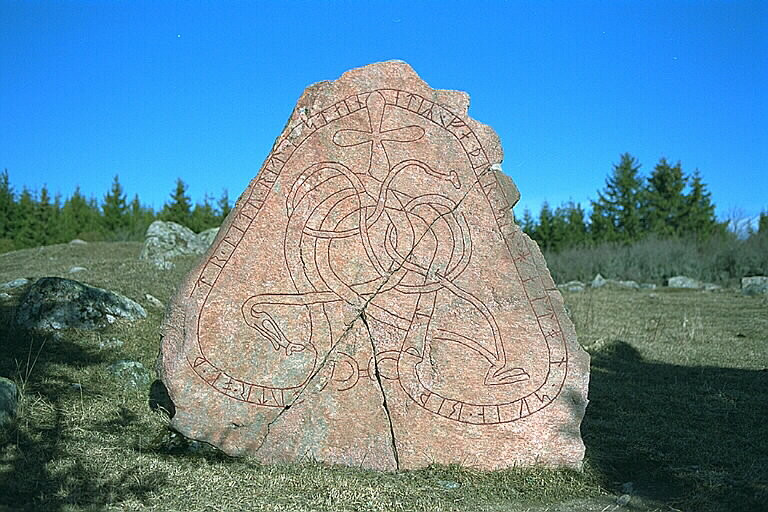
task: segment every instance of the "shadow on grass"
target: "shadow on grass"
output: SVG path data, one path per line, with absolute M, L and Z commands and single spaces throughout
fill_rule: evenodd
M 765 427 L 768 416 L 768 371 L 734 369 L 715 367 L 686 367 L 647 361 L 628 343 L 616 340 L 592 356 L 589 404 L 582 429 L 590 463 L 597 471 L 604 487 L 620 491 L 622 485 L 632 481 L 635 494 L 675 504 L 685 510 L 764 510 L 768 505 L 768 440 Z
M 128 499 L 143 500 L 146 495 L 162 486 L 166 479 L 165 475 L 139 475 L 136 467 L 116 473 L 98 472 L 86 459 L 89 452 L 75 448 L 70 444 L 87 442 L 81 439 L 73 440 L 72 428 L 65 416 L 64 404 L 80 394 L 67 373 L 107 363 L 102 355 L 68 340 L 47 335 L 34 334 L 14 328 L 12 324 L 13 306 L 0 306 L 0 375 L 11 378 L 21 385 L 21 406 L 24 410 L 13 424 L 0 429 L 0 510 L 40 510 L 53 511 L 69 509 L 73 506 L 96 510 Z M 130 417 L 122 414 L 117 422 L 133 421 Z

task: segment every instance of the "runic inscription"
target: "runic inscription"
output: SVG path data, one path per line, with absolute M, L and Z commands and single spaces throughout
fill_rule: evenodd
M 184 324 L 184 347 L 176 353 L 194 378 L 185 382 L 185 389 L 197 388 L 216 411 L 236 410 L 236 415 L 263 419 L 251 434 L 258 442 L 240 450 L 225 438 L 218 443 L 233 452 L 252 451 L 269 461 L 292 456 L 304 442 L 290 437 L 272 442 L 268 433 L 279 429 L 319 434 L 330 447 L 311 448 L 320 455 L 333 452 L 361 423 L 353 418 L 388 425 L 394 466 L 419 467 L 440 452 L 434 442 L 460 442 L 466 434 L 484 440 L 468 442 L 483 452 L 472 465 L 491 468 L 543 458 L 529 445 L 515 454 L 490 453 L 513 442 L 502 425 L 539 425 L 530 421 L 554 406 L 552 418 L 564 418 L 562 394 L 573 371 L 583 375 L 586 356 L 576 345 L 573 330 L 536 245 L 516 227 L 510 210 L 518 193 L 498 169 L 500 150 L 485 128 L 466 117 L 466 106 L 449 93 L 433 94 L 418 78 L 398 79 L 398 73 L 413 74 L 403 63 L 384 63 L 348 73 L 339 81 L 339 88 L 299 106 L 259 172 L 230 215 L 207 256 L 178 295 L 187 305 L 167 320 L 166 337 L 174 338 L 176 324 Z M 160 366 L 172 397 L 179 397 L 168 374 L 186 371 L 168 361 L 166 340 Z M 553 456 L 553 465 L 578 465 L 584 446 L 570 441 L 570 454 Z M 442 459 L 452 461 L 473 451 L 466 441 Z M 582 389 L 578 390 L 581 412 L 571 413 L 577 429 L 586 400 Z M 393 75 L 375 73 L 374 66 L 399 70 Z M 359 434 L 369 442 L 382 436 L 373 431 Z M 359 441 L 347 441 L 354 460 Z

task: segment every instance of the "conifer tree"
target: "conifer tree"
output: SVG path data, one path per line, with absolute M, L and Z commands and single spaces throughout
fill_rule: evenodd
M 583 210 L 580 204 L 570 201 L 563 204 L 555 210 L 554 219 L 556 238 L 558 242 L 557 250 L 575 246 L 582 245 L 587 242 L 587 228 Z
M 105 196 L 102 204 L 103 220 L 103 225 L 105 233 L 112 238 L 125 238 L 124 232 L 128 226 L 129 220 L 127 215 L 128 209 L 126 201 L 126 196 L 120 183 L 118 175 L 115 175 L 110 189 Z
M 143 239 L 145 233 L 150 224 L 155 220 L 155 215 L 152 208 L 142 205 L 139 198 L 138 194 L 135 195 L 129 206 L 128 219 L 129 219 L 128 224 L 131 238 L 134 239 L 139 240 Z
M 191 214 L 189 224 L 190 229 L 196 232 L 200 232 L 210 228 L 218 226 L 221 222 L 215 210 L 207 193 L 206 192 L 203 203 L 197 203 Z
M 685 197 L 686 204 L 685 225 L 684 231 L 692 234 L 696 236 L 705 238 L 717 233 L 724 233 L 725 229 L 723 225 L 717 222 L 715 214 L 715 206 L 711 200 L 711 194 L 702 180 L 699 172 L 697 169 L 694 174 L 690 177 L 690 191 Z
M 530 236 L 533 236 L 536 228 L 536 224 L 534 219 L 529 209 L 526 207 L 524 209 L 520 224 L 521 230 Z
M 592 201 L 592 210 L 590 214 L 590 220 L 588 228 L 589 237 L 592 241 L 597 243 L 614 241 L 618 240 L 620 236 L 614 223 L 616 219 L 609 212 L 605 206 L 598 202 Z
M 186 195 L 187 189 L 187 185 L 178 177 L 174 190 L 170 195 L 171 203 L 166 203 L 160 215 L 163 220 L 174 222 L 189 227 L 191 212 L 190 198 Z
M 94 199 L 88 200 L 80 191 L 79 185 L 77 186 L 72 196 L 65 200 L 62 208 L 60 224 L 61 228 L 61 238 L 68 241 L 77 238 L 89 241 L 94 241 L 100 238 L 101 217 L 97 206 Z
M 758 224 L 758 234 L 762 236 L 764 235 L 768 235 L 768 211 L 764 211 L 760 213 Z
M 9 241 L 13 238 L 16 209 L 15 195 L 9 181 L 8 171 L 6 168 L 0 175 L 0 239 L 8 240 L 3 244 L 7 250 L 13 249 Z
M 35 247 L 44 243 L 44 227 L 39 216 L 37 199 L 33 193 L 25 187 L 23 187 L 17 207 L 17 211 L 16 222 L 14 228 L 14 234 L 15 244 L 17 248 L 22 248 Z
M 665 158 L 661 158 L 648 179 L 644 199 L 644 224 L 647 231 L 663 236 L 678 236 L 684 233 L 688 207 L 684 191 L 687 179 L 682 170 L 680 161 L 672 167 Z
M 41 188 L 40 196 L 36 205 L 35 214 L 38 218 L 38 221 L 41 228 L 41 232 L 38 237 L 38 245 L 46 245 L 58 242 L 59 228 L 56 222 L 57 213 L 56 208 L 52 201 L 46 185 Z
M 219 224 L 224 220 L 232 209 L 227 189 L 225 188 L 222 193 L 217 203 L 219 220 L 220 220 Z
M 541 208 L 537 225 L 532 237 L 538 243 L 542 250 L 552 250 L 557 244 L 553 213 L 547 201 L 544 201 Z
M 638 240 L 642 235 L 642 217 L 643 181 L 639 171 L 640 165 L 636 159 L 628 153 L 623 153 L 620 158 L 620 162 L 614 165 L 612 175 L 607 178 L 604 189 L 598 192 L 598 200 L 593 202 L 592 221 L 598 229 L 598 239 L 603 240 L 609 240 L 615 238 L 627 242 Z

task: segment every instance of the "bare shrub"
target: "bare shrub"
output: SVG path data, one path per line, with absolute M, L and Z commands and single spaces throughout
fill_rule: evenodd
M 632 244 L 610 243 L 572 248 L 545 254 L 548 265 L 556 282 L 566 282 L 571 280 L 590 281 L 598 272 L 607 278 L 632 280 L 659 284 L 663 284 L 667 278 L 677 275 L 684 275 L 704 281 L 722 284 L 732 284 L 743 276 L 754 275 L 768 275 L 768 233 L 754 234 L 745 240 L 729 234 L 702 241 L 691 238 L 659 238 L 652 235 Z

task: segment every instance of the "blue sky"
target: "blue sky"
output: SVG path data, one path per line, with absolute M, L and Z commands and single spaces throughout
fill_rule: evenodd
M 471 97 L 470 115 L 498 131 L 505 150 L 504 170 L 512 176 L 523 194 L 518 213 L 526 206 L 537 212 L 545 199 L 555 206 L 570 199 L 588 205 L 623 151 L 637 156 L 648 174 L 661 156 L 681 162 L 686 173 L 698 169 L 711 190 L 720 217 L 753 216 L 768 207 L 768 100 L 768 2 L 647 1 L 381 2 L 215 2 L 67 1 L 45 2 L 0 0 L 0 169 L 7 168 L 14 188 L 48 189 L 68 197 L 78 184 L 84 193 L 102 198 L 116 173 L 130 197 L 137 192 L 144 203 L 160 209 L 180 176 L 187 183 L 193 200 L 200 201 L 206 192 L 218 197 L 224 187 L 235 199 L 257 172 L 303 89 L 311 83 L 336 78 L 348 69 L 383 60 L 405 59 L 432 87 L 467 90 Z

